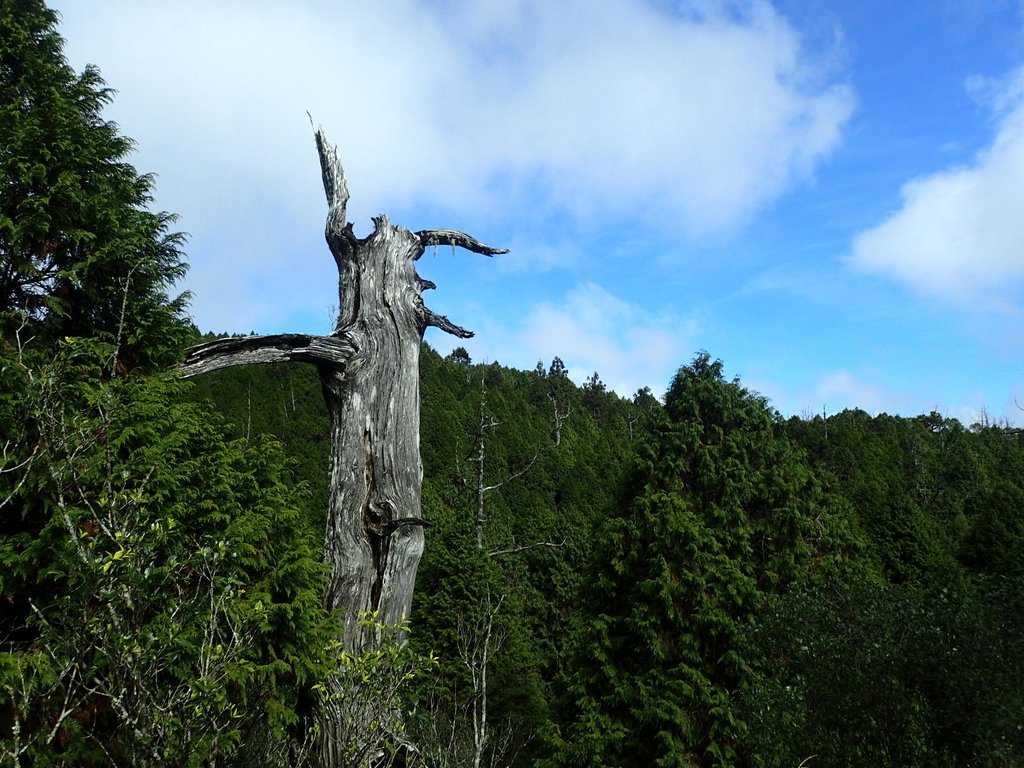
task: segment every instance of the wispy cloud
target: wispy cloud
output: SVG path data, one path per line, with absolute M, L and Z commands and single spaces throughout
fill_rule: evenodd
M 848 371 L 840 370 L 823 375 L 816 383 L 810 399 L 822 403 L 826 409 L 839 410 L 850 407 L 857 407 L 876 413 L 888 410 L 899 411 L 894 402 L 903 398 L 897 393 L 888 391 L 877 385 L 867 383 Z
M 872 414 L 887 413 L 915 413 L 928 412 L 930 403 L 922 408 L 915 397 L 899 389 L 877 383 L 878 377 L 872 374 L 866 375 L 842 369 L 838 369 L 819 374 L 799 387 L 787 386 L 777 381 L 754 379 L 746 383 L 754 390 L 767 396 L 772 404 L 784 417 L 797 416 L 808 418 L 824 414 L 828 416 L 847 409 L 860 409 Z
M 1024 219 L 1020 212 L 1021 191 L 1024 187 L 1024 69 L 1020 70 L 997 91 L 988 93 L 988 100 L 998 112 L 998 130 L 992 143 L 970 165 L 948 169 L 907 182 L 902 189 L 902 206 L 882 224 L 857 236 L 849 261 L 856 268 L 890 276 L 921 292 L 964 305 L 1015 312 L 1022 311 L 1020 287 L 1024 286 Z
M 650 386 L 657 394 L 664 389 L 678 366 L 692 354 L 698 324 L 691 318 L 653 314 L 618 297 L 596 283 L 583 283 L 571 289 L 557 301 L 541 302 L 525 309 L 520 323 L 510 328 L 490 327 L 466 344 L 476 361 L 493 360 L 522 369 L 532 369 L 538 360 L 547 367 L 556 355 L 561 358 L 573 380 L 581 384 L 595 371 L 607 387 L 627 398 L 644 386 Z M 439 344 L 446 351 L 459 343 L 444 337 Z
M 754 380 L 745 383 L 769 397 L 772 405 L 785 417 L 794 416 L 809 418 L 823 414 L 832 415 L 847 409 L 860 409 L 872 414 L 925 414 L 935 410 L 945 417 L 957 419 L 967 427 L 986 418 L 1021 423 L 1021 409 L 1015 404 L 1015 393 L 1024 392 L 1024 381 L 1017 381 L 1010 396 L 993 399 L 992 394 L 981 390 L 959 392 L 953 399 L 933 382 L 926 383 L 916 382 L 904 378 L 897 381 L 883 381 L 884 377 L 874 370 L 855 371 L 837 369 L 819 375 L 802 387 L 788 387 L 776 381 Z

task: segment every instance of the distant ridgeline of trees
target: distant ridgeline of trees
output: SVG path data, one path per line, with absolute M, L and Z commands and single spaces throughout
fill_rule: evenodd
M 963 425 L 935 414 L 908 419 L 848 410 L 825 419 L 784 419 L 705 352 L 680 369 L 661 401 L 646 389 L 627 399 L 606 390 L 597 373 L 578 388 L 559 359 L 528 372 L 473 362 L 461 348 L 445 358 L 425 345 L 421 356 L 423 513 L 428 526 L 407 647 L 366 659 L 337 658 L 337 618 L 325 613 L 322 547 L 327 488 L 327 421 L 314 370 L 295 366 L 234 368 L 184 383 L 172 372 L 187 346 L 199 340 L 173 287 L 186 268 L 172 215 L 149 211 L 151 183 L 126 161 L 131 144 L 100 113 L 111 96 L 94 69 L 76 75 L 64 61 L 55 15 L 37 0 L 0 0 L 0 766 L 299 766 L 308 759 L 310 716 L 326 675 L 348 675 L 358 696 L 380 696 L 385 717 L 398 696 L 409 734 L 430 766 L 1013 766 L 1024 761 L 1024 431 L 1004 424 Z

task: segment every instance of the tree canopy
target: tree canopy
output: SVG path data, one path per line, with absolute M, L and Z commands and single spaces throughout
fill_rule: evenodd
M 556 739 L 556 765 L 735 765 L 744 726 L 732 694 L 746 683 L 751 658 L 741 639 L 743 623 L 758 613 L 767 596 L 830 568 L 847 542 L 839 503 L 826 494 L 764 400 L 722 376 L 722 364 L 704 353 L 678 372 L 666 395 L 664 413 L 640 457 L 618 511 L 599 524 L 575 659 L 566 690 L 568 722 Z
M 175 216 L 149 211 L 153 177 L 139 174 L 127 159 L 133 143 L 101 114 L 113 95 L 93 66 L 76 75 L 63 56 L 63 41 L 56 29 L 57 15 L 39 0 L 6 0 L 0 7 L 0 175 L 0 314 L 34 320 L 34 331 L 52 338 L 92 335 L 116 346 L 116 365 L 124 369 L 142 366 L 152 369 L 175 362 L 191 333 L 184 321 L 186 295 L 168 296 L 187 269 L 180 249 L 184 236 L 170 230 Z
M 147 210 L 152 181 L 125 161 L 132 144 L 101 116 L 110 95 L 94 68 L 77 75 L 66 65 L 53 11 L 32 0 L 0 2 L 0 367 L 0 762 L 16 765 L 108 765 L 291 764 L 303 744 L 311 689 L 324 677 L 334 621 L 323 608 L 324 575 L 318 538 L 301 515 L 303 487 L 289 483 L 286 458 L 274 442 L 227 440 L 219 417 L 194 402 L 168 366 L 177 362 L 194 332 L 184 316 L 186 296 L 172 293 L 185 268 L 172 216 Z

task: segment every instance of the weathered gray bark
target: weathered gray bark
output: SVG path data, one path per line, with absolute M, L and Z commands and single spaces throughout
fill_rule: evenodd
M 507 251 L 485 246 L 462 232 L 441 229 L 416 232 L 391 224 L 385 216 L 376 216 L 374 233 L 363 239 L 356 238 L 346 216 L 348 192 L 341 163 L 319 128 L 315 135 L 329 208 L 325 235 L 339 272 L 340 315 L 337 328 L 327 337 L 292 334 L 219 340 L 191 349 L 183 366 L 184 375 L 190 376 L 229 366 L 273 362 L 307 362 L 317 366 L 331 423 L 331 481 L 324 556 L 332 571 L 326 607 L 344 611 L 343 646 L 352 653 L 375 647 L 380 641 L 373 629 L 360 624 L 360 617 L 371 612 L 384 624 L 399 624 L 409 616 L 417 569 L 424 543 L 421 497 L 422 469 L 419 446 L 419 351 L 424 330 L 431 325 L 465 339 L 473 334 L 423 306 L 422 291 L 436 286 L 418 276 L 414 264 L 428 246 L 451 245 L 489 256 Z M 339 765 L 340 756 L 333 752 L 331 723 L 322 723 L 322 764 Z

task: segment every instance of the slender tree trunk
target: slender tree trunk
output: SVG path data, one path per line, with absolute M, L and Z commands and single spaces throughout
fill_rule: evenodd
M 500 486 L 489 487 L 485 485 L 485 455 L 486 435 L 487 429 L 493 429 L 498 426 L 498 422 L 486 414 L 486 388 L 482 375 L 480 387 L 480 401 L 478 429 L 476 435 L 476 455 L 474 459 L 476 466 L 476 486 L 475 490 L 476 498 L 475 529 L 478 550 L 483 551 L 484 547 L 484 528 L 486 524 L 485 501 L 486 494 Z
M 522 476 L 529 472 L 539 455 L 535 454 L 523 468 L 509 476 L 503 481 L 490 485 L 485 484 L 486 437 L 488 431 L 496 429 L 501 424 L 486 413 L 486 386 L 482 375 L 480 387 L 480 402 L 478 427 L 475 436 L 476 445 L 473 461 L 476 465 L 474 486 L 464 477 L 460 477 L 464 486 L 475 493 L 475 531 L 478 550 L 485 551 L 485 527 L 487 523 L 486 506 L 486 496 L 493 491 L 501 489 L 505 484 Z M 502 550 L 500 554 L 506 554 L 513 550 Z
M 346 218 L 348 193 L 343 170 L 336 153 L 318 128 L 316 137 L 329 209 L 325 236 L 338 268 L 340 314 L 336 330 L 327 337 L 292 334 L 215 341 L 191 349 L 182 370 L 187 377 L 219 368 L 258 362 L 308 362 L 317 366 L 331 423 L 331 480 L 324 556 L 332 572 L 325 605 L 344 612 L 343 647 L 353 653 L 378 647 L 383 638 L 359 619 L 371 612 L 381 624 L 400 624 L 410 613 L 417 568 L 424 544 L 421 498 L 422 467 L 419 446 L 419 349 L 425 329 L 431 325 L 463 338 L 473 335 L 423 306 L 422 291 L 436 286 L 418 276 L 414 264 L 428 246 L 450 245 L 487 255 L 506 252 L 484 245 L 462 233 L 450 230 L 411 231 L 391 224 L 385 216 L 376 216 L 374 233 L 358 240 Z M 329 721 L 320 724 L 322 766 L 341 766 L 340 726 Z

